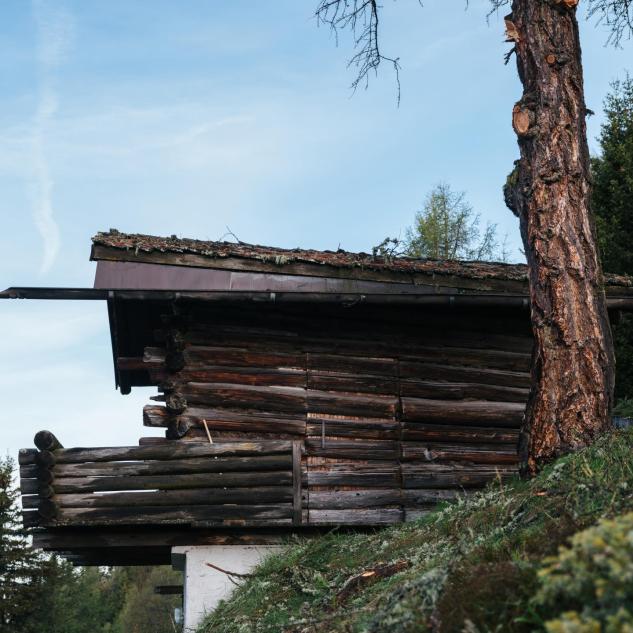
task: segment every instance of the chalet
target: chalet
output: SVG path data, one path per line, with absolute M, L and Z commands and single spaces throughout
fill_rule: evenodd
M 124 395 L 139 386 L 154 386 L 158 391 L 141 413 L 144 426 L 164 428 L 164 437 L 141 437 L 138 447 L 66 448 L 47 430 L 36 435 L 36 449 L 24 449 L 19 454 L 24 524 L 34 528 L 34 545 L 63 555 L 78 564 L 164 564 L 181 557 L 191 565 L 216 551 L 215 566 L 241 571 L 258 559 L 262 548 L 274 546 L 290 533 L 311 533 L 334 526 L 355 530 L 407 521 L 423 516 L 437 503 L 477 489 L 494 479 L 512 476 L 517 468 L 516 444 L 530 384 L 531 334 L 525 265 L 390 258 L 340 251 L 288 250 L 243 244 L 123 234 L 113 230 L 94 236 L 91 257 L 97 264 L 94 288 L 11 288 L 0 294 L 3 298 L 100 300 L 107 303 L 116 385 Z M 633 285 L 629 278 L 610 276 L 605 283 L 611 317 L 633 308 Z

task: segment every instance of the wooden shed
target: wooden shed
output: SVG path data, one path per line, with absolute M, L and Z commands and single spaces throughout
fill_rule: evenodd
M 144 426 L 165 428 L 164 438 L 144 437 L 136 447 L 63 448 L 50 432 L 37 435 L 37 448 L 20 451 L 24 522 L 36 528 L 34 544 L 63 553 L 80 564 L 167 563 L 173 545 L 225 543 L 272 543 L 292 531 L 308 532 L 335 526 L 356 529 L 417 519 L 437 504 L 516 473 L 516 445 L 530 382 L 531 336 L 526 271 L 524 265 L 389 258 L 338 251 L 287 250 L 244 244 L 122 234 L 114 230 L 94 236 L 91 257 L 97 264 L 94 288 L 9 288 L 2 297 L 104 300 L 108 305 L 116 385 L 125 394 L 137 386 L 156 386 L 157 392 L 141 413 Z M 606 286 L 610 315 L 633 308 L 633 288 L 628 278 L 608 277 Z

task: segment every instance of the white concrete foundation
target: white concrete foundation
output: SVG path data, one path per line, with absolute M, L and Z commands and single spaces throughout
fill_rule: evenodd
M 210 567 L 205 563 L 211 563 L 227 571 L 244 574 L 249 572 L 270 553 L 279 551 L 282 547 L 278 545 L 244 546 L 239 545 L 219 546 L 181 546 L 172 548 L 172 566 L 183 572 L 184 633 L 193 633 L 206 614 L 212 611 L 222 599 L 227 598 L 235 587 L 227 575 Z

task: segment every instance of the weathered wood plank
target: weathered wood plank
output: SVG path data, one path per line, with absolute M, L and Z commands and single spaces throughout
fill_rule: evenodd
M 404 422 L 402 434 L 404 441 L 433 441 L 443 443 L 459 442 L 479 444 L 483 443 L 490 444 L 517 444 L 519 437 L 519 429 L 472 426 L 462 426 L 443 424 L 424 424 L 413 422 Z
M 258 352 L 245 349 L 233 349 L 224 347 L 192 346 L 186 348 L 184 354 L 187 367 L 189 369 L 218 365 L 235 367 L 262 368 L 306 369 L 306 355 L 301 353 L 287 354 L 271 352 Z
M 529 371 L 511 371 L 499 369 L 460 366 L 459 363 L 453 364 L 447 364 L 401 360 L 399 364 L 401 379 L 413 379 L 484 384 L 529 389 L 531 382 Z
M 398 458 L 399 450 L 399 445 L 397 441 L 387 440 L 378 440 L 362 439 L 347 440 L 327 438 L 324 442 L 322 438 L 308 438 L 305 443 L 306 445 L 306 454 L 311 455 L 329 457 L 353 458 L 367 460 L 392 460 Z
M 91 461 L 95 462 L 110 461 L 120 461 L 152 459 L 166 460 L 198 457 L 229 456 L 249 456 L 282 454 L 291 452 L 292 446 L 290 440 L 270 441 L 228 442 L 219 444 L 199 443 L 188 443 L 187 445 L 177 442 L 152 446 L 133 447 L 113 447 L 77 448 L 61 449 L 56 452 L 57 463 L 74 463 Z
M 62 464 L 56 465 L 53 470 L 55 477 L 62 478 L 100 477 L 105 476 L 164 475 L 170 474 L 176 476 L 182 474 L 227 472 L 245 472 L 252 471 L 256 465 L 256 471 L 275 471 L 290 470 L 292 466 L 292 458 L 290 454 L 259 456 L 254 461 L 252 457 L 228 457 L 216 456 L 185 459 L 126 462 L 93 462 Z
M 67 494 L 71 493 L 158 489 L 167 490 L 198 488 L 244 487 L 263 486 L 286 486 L 292 484 L 292 471 L 275 471 L 259 472 L 255 471 L 249 472 L 234 472 L 200 473 L 175 476 L 171 475 L 146 475 L 120 477 L 115 475 L 107 477 L 56 478 L 52 486 L 55 494 Z
M 306 372 L 301 369 L 237 368 L 226 366 L 210 366 L 196 369 L 186 367 L 178 373 L 178 380 L 182 383 L 192 382 L 197 383 L 212 383 L 239 384 L 255 386 L 273 386 L 306 387 Z M 151 370 L 151 374 L 157 383 L 166 379 L 168 373 L 157 370 Z
M 458 401 L 410 398 L 402 398 L 402 418 L 406 421 L 436 423 L 476 424 L 491 426 L 518 428 L 521 423 L 526 405 L 522 403 L 506 402 L 478 401 Z
M 374 508 L 370 509 L 337 509 L 309 510 L 309 521 L 311 525 L 363 525 L 367 526 L 374 525 L 395 524 L 403 521 L 404 512 L 399 508 Z
M 69 508 L 76 507 L 93 508 L 140 506 L 166 506 L 175 507 L 185 505 L 220 505 L 224 504 L 255 505 L 289 502 L 293 500 L 293 489 L 289 486 L 261 486 L 250 488 L 203 488 L 168 490 L 159 490 L 148 492 L 121 492 L 97 494 L 88 493 L 80 494 L 57 494 L 51 500 L 60 508 Z
M 185 413 L 179 416 L 179 420 L 189 423 L 190 428 L 203 428 L 201 420 L 206 420 L 210 431 L 230 431 L 247 432 L 253 435 L 260 433 L 282 433 L 301 436 L 305 435 L 306 421 L 305 414 L 293 415 L 280 412 L 252 410 L 245 409 L 237 410 L 192 406 L 187 408 Z M 163 406 L 147 405 L 143 411 L 144 426 L 159 427 L 167 427 L 173 418 Z
M 307 474 L 308 486 L 354 486 L 366 488 L 387 488 L 392 489 L 400 485 L 400 473 L 398 465 L 386 466 L 384 462 L 375 462 L 371 464 L 360 464 L 351 462 L 347 464 L 343 463 L 330 465 L 327 470 L 317 470 L 310 468 Z
M 518 452 L 516 446 L 492 445 L 485 447 L 469 444 L 453 444 L 421 443 L 403 442 L 401 446 L 401 459 L 405 461 L 427 461 L 431 462 L 442 461 L 454 462 L 453 461 L 487 464 L 518 464 Z
M 401 489 L 380 490 L 382 489 L 358 489 L 356 490 L 316 491 L 310 491 L 309 505 L 310 511 L 324 509 L 356 509 L 380 507 L 400 505 L 403 502 Z
M 439 464 L 402 464 L 402 479 L 404 488 L 433 488 L 462 487 L 466 488 L 473 487 L 481 487 L 496 479 L 507 479 L 517 474 L 517 469 L 500 466 L 494 467 L 479 465 Z
M 134 525 L 195 524 L 199 523 L 223 525 L 228 521 L 243 521 L 247 524 L 251 521 L 272 521 L 276 519 L 292 519 L 292 504 L 288 503 L 272 505 L 228 505 L 206 506 L 184 506 L 169 509 L 159 506 L 142 506 L 118 508 L 61 508 L 58 516 L 51 524 L 58 526 L 66 525 L 79 526 L 94 526 Z
M 307 390 L 307 396 L 308 410 L 312 413 L 342 415 L 393 417 L 397 407 L 397 398 L 391 396 L 381 395 L 353 394 L 346 394 L 334 392 Z
M 308 371 L 308 388 L 313 390 L 330 391 L 339 391 L 353 393 L 363 393 L 393 395 L 398 395 L 398 383 L 397 379 L 389 376 L 370 376 L 342 374 L 335 374 L 312 371 Z
M 397 361 L 393 358 L 376 358 L 361 356 L 352 356 L 337 354 L 308 353 L 307 367 L 309 371 L 324 371 L 340 373 L 363 374 L 368 374 L 397 377 Z
M 326 419 L 312 416 L 308 418 L 306 429 L 306 435 L 320 438 L 334 436 L 352 439 L 398 439 L 400 427 L 398 421 L 389 421 L 382 419 L 373 420 L 369 418 L 361 418 L 356 420 L 346 419 Z
M 305 413 L 308 407 L 305 389 L 293 387 L 264 387 L 260 386 L 210 383 L 187 383 L 181 387 L 179 391 L 186 399 L 188 403 L 203 405 L 212 407 L 223 406 L 235 408 L 262 409 L 268 411 L 272 410 L 290 413 Z
M 402 380 L 400 388 L 401 396 L 420 398 L 464 400 L 483 400 L 520 403 L 526 404 L 530 389 L 473 383 L 446 382 L 425 380 Z

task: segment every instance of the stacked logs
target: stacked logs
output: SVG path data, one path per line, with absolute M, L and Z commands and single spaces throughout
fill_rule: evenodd
M 293 525 L 301 522 L 300 446 L 287 441 L 265 442 L 238 442 L 217 444 L 175 443 L 141 447 L 85 448 L 64 449 L 51 433 L 43 431 L 36 435 L 35 442 L 40 451 L 20 451 L 20 468 L 24 523 L 28 526 L 51 526 L 186 525 L 195 527 L 218 526 Z
M 529 369 L 532 342 L 527 315 L 517 312 L 496 316 L 486 312 L 461 313 L 368 307 L 307 309 L 300 307 L 203 307 L 181 304 L 178 317 L 164 316 L 165 327 L 156 333 L 156 345 L 145 348 L 144 366 L 163 394 L 152 399 L 165 403 L 147 406 L 143 412 L 146 426 L 167 427 L 167 437 L 198 441 L 206 437 L 205 424 L 216 442 L 243 439 L 300 439 L 306 444 L 302 468 L 309 487 L 303 501 L 311 524 L 380 524 L 412 519 L 429 510 L 437 502 L 480 487 L 493 479 L 510 477 L 516 472 L 518 432 L 530 384 Z M 180 362 L 172 362 L 175 348 Z

